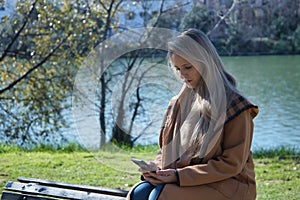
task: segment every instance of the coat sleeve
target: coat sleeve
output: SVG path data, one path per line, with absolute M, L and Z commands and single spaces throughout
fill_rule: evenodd
M 244 111 L 234 119 L 226 124 L 223 130 L 223 137 L 221 143 L 222 153 L 218 156 L 213 159 L 211 159 L 205 164 L 200 164 L 189 166 L 179 169 L 177 169 L 180 186 L 193 186 L 216 182 L 227 179 L 236 175 L 240 173 L 243 169 L 247 161 L 248 157 L 250 153 L 250 149 L 252 141 L 253 131 L 253 122 L 251 117 L 248 111 Z

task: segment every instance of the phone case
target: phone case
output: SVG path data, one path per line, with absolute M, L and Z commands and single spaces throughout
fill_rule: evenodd
M 156 169 L 146 163 L 145 161 L 136 159 L 131 159 L 131 161 L 137 165 L 142 169 L 146 171 L 156 171 Z

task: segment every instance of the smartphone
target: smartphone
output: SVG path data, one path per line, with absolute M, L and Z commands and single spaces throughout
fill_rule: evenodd
M 145 161 L 132 158 L 131 161 L 137 165 L 143 170 L 153 172 L 157 171 L 156 170 L 156 168 L 146 163 Z

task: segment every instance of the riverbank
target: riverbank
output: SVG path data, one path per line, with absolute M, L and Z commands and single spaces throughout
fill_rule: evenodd
M 147 147 L 137 147 L 132 150 L 124 150 L 113 153 L 111 150 L 93 152 L 89 152 L 75 145 L 72 145 L 61 149 L 53 150 L 49 147 L 44 147 L 31 150 L 22 150 L 15 148 L 0 146 L 0 191 L 2 192 L 4 186 L 7 181 L 13 181 L 20 177 L 36 178 L 68 183 L 107 187 L 114 188 L 128 189 L 139 180 L 139 174 L 136 167 L 129 161 L 131 157 L 143 157 L 148 161 L 156 155 L 157 148 L 153 146 Z M 293 149 L 277 148 L 268 150 L 264 149 L 254 152 L 258 199 L 300 199 L 300 152 Z

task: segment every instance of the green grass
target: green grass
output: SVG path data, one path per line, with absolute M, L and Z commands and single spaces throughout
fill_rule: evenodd
M 300 199 L 300 154 L 299 150 L 294 148 L 289 148 L 279 147 L 275 149 L 261 149 L 255 152 L 254 153 L 255 168 L 257 184 L 258 199 L 262 199 L 269 200 L 267 199 L 278 200 L 293 200 Z
M 73 144 L 68 146 L 57 148 L 54 150 L 50 147 L 44 146 L 29 150 L 16 147 L 8 147 L 0 144 L 0 192 L 7 181 L 14 181 L 19 177 L 35 178 L 75 184 L 80 184 L 113 188 L 130 189 L 139 179 L 139 174 L 136 166 L 129 161 L 132 157 L 150 160 L 154 158 L 158 149 L 154 146 L 138 146 L 131 150 L 124 148 L 108 147 L 104 150 L 92 152 L 87 151 L 79 146 Z M 256 165 L 255 169 L 256 173 L 258 199 L 275 200 L 280 199 L 300 199 L 300 152 L 294 149 L 276 148 L 278 149 L 262 149 L 254 152 L 254 158 Z

